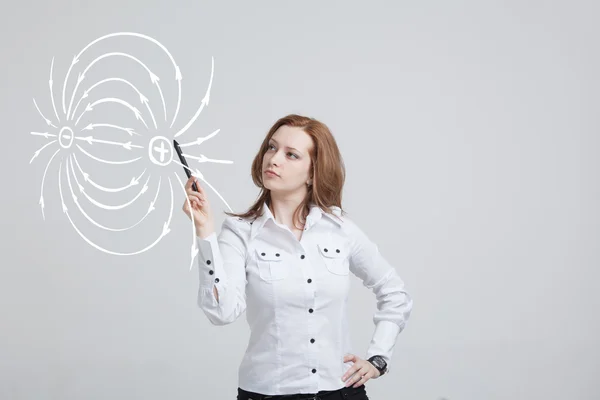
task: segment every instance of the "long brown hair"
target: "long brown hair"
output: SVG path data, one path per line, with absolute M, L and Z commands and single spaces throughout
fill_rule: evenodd
M 342 191 L 345 180 L 345 166 L 337 144 L 331 132 L 327 126 L 316 119 L 295 114 L 290 114 L 278 120 L 269 130 L 258 152 L 253 161 L 251 173 L 253 181 L 261 190 L 255 203 L 245 213 L 236 213 L 224 212 L 230 216 L 255 219 L 262 214 L 262 209 L 265 202 L 268 206 L 271 201 L 270 190 L 265 188 L 262 181 L 262 166 L 263 158 L 269 147 L 269 141 L 276 131 L 282 126 L 299 127 L 311 137 L 313 142 L 313 147 L 310 151 L 312 183 L 308 188 L 307 195 L 295 211 L 293 217 L 294 224 L 298 220 L 304 223 L 309 212 L 311 203 L 321 208 L 324 212 L 333 214 L 331 207 L 339 207 L 342 214 L 346 213 L 342 208 Z M 301 219 L 297 218 L 301 213 Z

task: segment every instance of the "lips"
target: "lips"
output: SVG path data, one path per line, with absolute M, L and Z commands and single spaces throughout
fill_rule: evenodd
M 279 175 L 275 173 L 276 172 L 270 170 L 266 170 L 265 173 L 271 176 L 279 176 Z

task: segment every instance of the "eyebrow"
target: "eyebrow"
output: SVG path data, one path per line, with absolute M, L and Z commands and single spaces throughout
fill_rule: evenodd
M 297 149 L 293 147 L 285 146 L 289 149 L 292 149 L 298 151 L 299 153 L 303 153 L 301 152 Z M 277 144 L 279 143 L 274 139 L 272 137 L 270 140 L 276 143 Z

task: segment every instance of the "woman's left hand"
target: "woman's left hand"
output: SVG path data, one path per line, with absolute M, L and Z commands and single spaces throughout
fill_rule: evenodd
M 354 362 L 351 368 L 343 375 L 342 380 L 346 381 L 346 388 L 354 383 L 354 389 L 366 383 L 370 378 L 378 378 L 380 374 L 376 367 L 368 361 L 364 360 L 357 356 L 352 354 L 349 354 L 344 357 L 344 362 L 352 361 Z

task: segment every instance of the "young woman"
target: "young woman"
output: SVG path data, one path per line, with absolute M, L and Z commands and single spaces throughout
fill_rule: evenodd
M 245 311 L 251 331 L 248 347 L 239 369 L 238 399 L 306 399 L 310 398 L 360 400 L 368 399 L 364 384 L 388 371 L 396 339 L 408 320 L 412 307 L 412 301 L 395 269 L 381 255 L 378 248 L 341 208 L 341 197 L 345 176 L 345 168 L 336 142 L 327 126 L 314 119 L 297 115 L 288 115 L 275 123 L 266 136 L 252 164 L 252 179 L 261 190 L 257 201 L 243 214 L 228 213 L 217 237 L 212 211 L 204 189 L 195 177 L 188 179 L 183 210 L 195 222 L 199 251 L 199 306 L 214 326 L 232 323 Z M 351 352 L 347 302 L 350 284 L 350 271 L 376 294 L 377 308 L 373 318 L 375 330 L 364 360 Z M 198 193 L 191 188 L 195 181 Z

